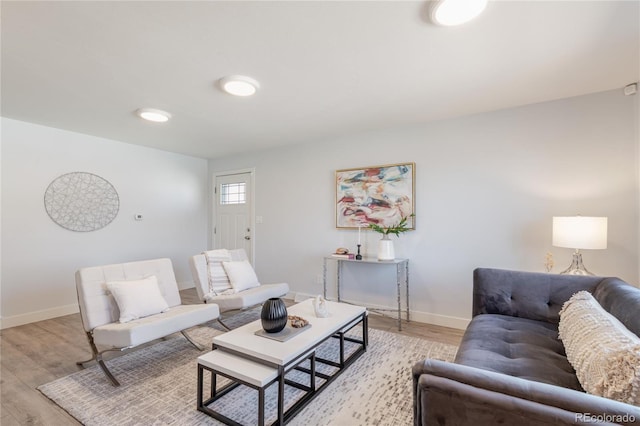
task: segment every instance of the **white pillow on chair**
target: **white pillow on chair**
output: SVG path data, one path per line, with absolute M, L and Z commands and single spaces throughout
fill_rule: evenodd
M 258 287 L 260 284 L 253 268 L 247 259 L 242 261 L 238 261 L 222 262 L 225 270 L 229 278 L 230 283 L 236 293 L 251 288 Z
M 137 319 L 163 312 L 169 311 L 169 307 L 160 290 L 156 276 L 150 276 L 143 279 L 123 281 L 110 281 L 105 284 L 113 296 L 120 311 L 119 323 L 125 323 Z
M 232 261 L 232 258 L 228 249 L 217 249 L 203 252 L 207 264 L 208 286 L 210 294 L 216 295 L 227 294 L 233 290 L 228 276 L 222 264 L 223 262 Z

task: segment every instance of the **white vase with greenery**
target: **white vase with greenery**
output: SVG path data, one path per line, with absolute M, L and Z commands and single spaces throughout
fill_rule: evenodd
M 413 214 L 407 217 L 404 217 L 395 225 L 388 227 L 383 227 L 377 224 L 369 224 L 369 228 L 381 234 L 383 239 L 379 240 L 377 258 L 381 261 L 386 261 L 395 260 L 395 253 L 393 241 L 389 238 L 391 233 L 399 237 L 400 233 L 404 233 L 412 228 L 407 226 L 408 217 L 413 217 Z

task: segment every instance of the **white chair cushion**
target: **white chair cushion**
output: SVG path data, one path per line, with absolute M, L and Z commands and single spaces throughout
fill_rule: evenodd
M 218 318 L 220 312 L 217 304 L 200 304 L 196 305 L 181 305 L 172 307 L 169 311 L 124 323 L 111 323 L 94 328 L 93 337 L 96 344 L 113 348 L 126 348 L 143 344 L 168 335 Z
M 124 323 L 159 313 L 168 311 L 169 307 L 166 301 L 161 294 L 157 279 L 155 275 L 137 280 L 110 281 L 105 284 L 114 298 L 120 312 L 119 322 Z
M 209 303 L 214 303 L 218 305 L 221 312 L 244 309 L 261 304 L 266 300 L 273 297 L 283 297 L 289 290 L 289 285 L 286 283 L 279 283 L 277 284 L 266 284 L 245 290 L 239 293 L 228 295 L 221 295 L 209 294 L 205 295 L 205 300 Z
M 256 274 L 252 266 L 246 259 L 242 261 L 236 261 L 222 262 L 224 268 L 229 278 L 232 287 L 236 293 L 252 288 L 257 287 L 260 285 Z

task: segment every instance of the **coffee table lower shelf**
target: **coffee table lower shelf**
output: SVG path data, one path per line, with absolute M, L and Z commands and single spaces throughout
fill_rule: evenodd
M 258 426 L 264 426 L 266 421 L 265 410 L 265 389 L 278 382 L 278 407 L 277 418 L 271 425 L 283 425 L 287 423 L 307 405 L 348 367 L 365 352 L 368 342 L 368 327 L 366 313 L 360 321 L 355 322 L 347 328 L 328 337 L 339 339 L 339 362 L 317 357 L 315 351 L 316 347 L 284 366 L 269 364 L 259 360 L 219 348 L 198 358 L 197 409 L 227 425 L 242 426 L 241 424 L 209 406 L 241 385 L 249 387 L 258 391 Z M 291 386 L 303 391 L 304 395 L 297 400 L 288 410 L 284 411 L 284 393 L 285 385 Z M 286 374 L 294 370 L 299 371 L 309 376 L 308 386 L 286 378 Z M 350 330 L 362 323 L 363 337 L 360 339 L 344 335 Z M 317 371 L 317 362 L 336 368 L 335 372 L 329 375 Z M 348 356 L 345 356 L 345 340 L 361 346 Z M 205 371 L 210 373 L 210 386 L 207 399 L 205 399 Z M 221 388 L 217 388 L 217 376 L 225 377 L 231 381 Z M 309 360 L 309 368 L 301 366 Z M 323 383 L 317 387 L 318 379 L 323 379 Z

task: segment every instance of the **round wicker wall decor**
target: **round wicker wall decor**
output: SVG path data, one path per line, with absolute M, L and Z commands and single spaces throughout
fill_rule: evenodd
M 94 174 L 85 172 L 73 172 L 59 176 L 50 183 L 45 192 L 44 203 L 47 213 L 54 222 L 64 228 L 72 231 L 83 232 L 93 231 L 103 228 L 115 219 L 119 210 L 119 199 L 118 194 L 112 184 L 103 178 Z

